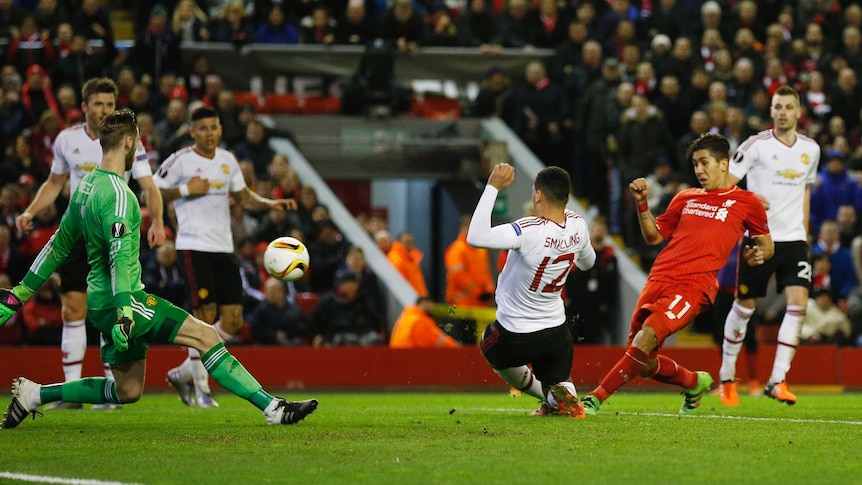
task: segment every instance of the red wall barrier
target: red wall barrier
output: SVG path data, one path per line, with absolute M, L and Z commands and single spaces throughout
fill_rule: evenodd
M 477 388 L 498 389 L 504 385 L 484 361 L 477 348 L 397 350 L 385 348 L 332 348 L 235 346 L 230 351 L 268 388 L 421 388 Z M 862 388 L 862 349 L 839 349 L 833 346 L 806 346 L 799 349 L 788 378 L 792 383 L 811 385 L 841 385 Z M 41 383 L 60 382 L 63 378 L 58 347 L 1 347 L 0 352 L 0 387 L 8 388 L 13 378 L 22 375 Z M 595 386 L 623 354 L 623 347 L 576 346 L 572 375 L 574 382 L 581 388 Z M 179 364 L 187 355 L 183 349 L 167 346 L 156 346 L 148 352 L 147 386 L 150 390 L 167 387 L 164 377 L 168 369 Z M 692 370 L 709 370 L 716 379 L 720 360 L 719 349 L 711 348 L 668 348 L 665 353 Z M 771 370 L 775 346 L 762 346 L 757 358 L 758 378 L 765 383 Z M 97 349 L 92 347 L 87 350 L 84 366 L 84 376 L 102 375 Z M 747 363 L 744 353 L 740 357 L 737 378 L 747 379 Z M 638 386 L 659 384 L 648 380 L 638 379 L 631 384 Z

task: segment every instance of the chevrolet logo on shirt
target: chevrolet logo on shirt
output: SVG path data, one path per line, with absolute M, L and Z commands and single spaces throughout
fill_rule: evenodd
M 86 172 L 90 172 L 95 169 L 98 165 L 95 163 L 89 163 L 85 164 L 79 165 L 79 169 L 84 171 Z
M 219 189 L 225 186 L 226 184 L 221 181 L 215 180 L 210 182 L 210 187 L 214 189 Z
M 801 173 L 791 169 L 788 169 L 777 172 L 778 177 L 782 177 L 788 179 L 795 179 L 805 174 Z

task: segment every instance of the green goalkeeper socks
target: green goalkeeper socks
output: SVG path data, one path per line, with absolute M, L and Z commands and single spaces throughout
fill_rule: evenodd
M 264 390 L 258 382 L 242 365 L 236 358 L 229 353 L 223 344 L 219 343 L 203 355 L 201 360 L 207 371 L 219 385 L 238 396 L 249 401 L 261 410 L 265 409 L 274 398 Z
M 102 404 L 100 403 L 120 403 L 116 389 L 116 384 L 114 380 L 102 377 L 93 377 L 91 378 L 85 378 L 61 384 L 42 385 L 40 392 L 40 399 L 42 404 L 48 403 L 61 400 L 65 402 Z

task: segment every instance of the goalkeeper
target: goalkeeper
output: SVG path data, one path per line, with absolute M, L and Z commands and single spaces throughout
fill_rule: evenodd
M 36 416 L 38 406 L 56 401 L 87 403 L 129 403 L 137 401 L 143 393 L 147 341 L 194 347 L 200 351 L 204 365 L 210 374 L 222 387 L 247 400 L 262 410 L 267 424 L 295 424 L 317 408 L 317 400 L 291 402 L 269 395 L 257 381 L 223 346 L 214 328 L 191 316 L 187 312 L 156 296 L 146 293 L 140 279 L 141 267 L 139 259 L 141 211 L 136 198 L 125 182 L 123 175 L 133 163 L 138 134 L 135 116 L 129 109 L 122 109 L 108 115 L 99 126 L 99 140 L 103 149 L 102 163 L 82 180 L 72 198 L 58 230 L 39 254 L 22 282 L 10 290 L 0 288 L 0 325 L 6 322 L 65 259 L 74 242 L 83 235 L 91 268 L 87 281 L 88 318 L 106 339 L 101 351 L 103 362 L 111 365 L 115 379 L 92 377 L 59 384 L 40 385 L 22 377 L 13 380 L 13 398 L 2 421 L 2 428 L 14 428 L 30 414 Z

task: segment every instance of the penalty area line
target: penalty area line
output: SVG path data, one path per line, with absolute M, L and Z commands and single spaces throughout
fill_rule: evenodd
M 39 483 L 59 484 L 66 485 L 142 485 L 134 483 L 111 481 L 106 481 L 89 479 L 44 476 L 0 471 L 0 479 L 7 479 L 17 481 Z

